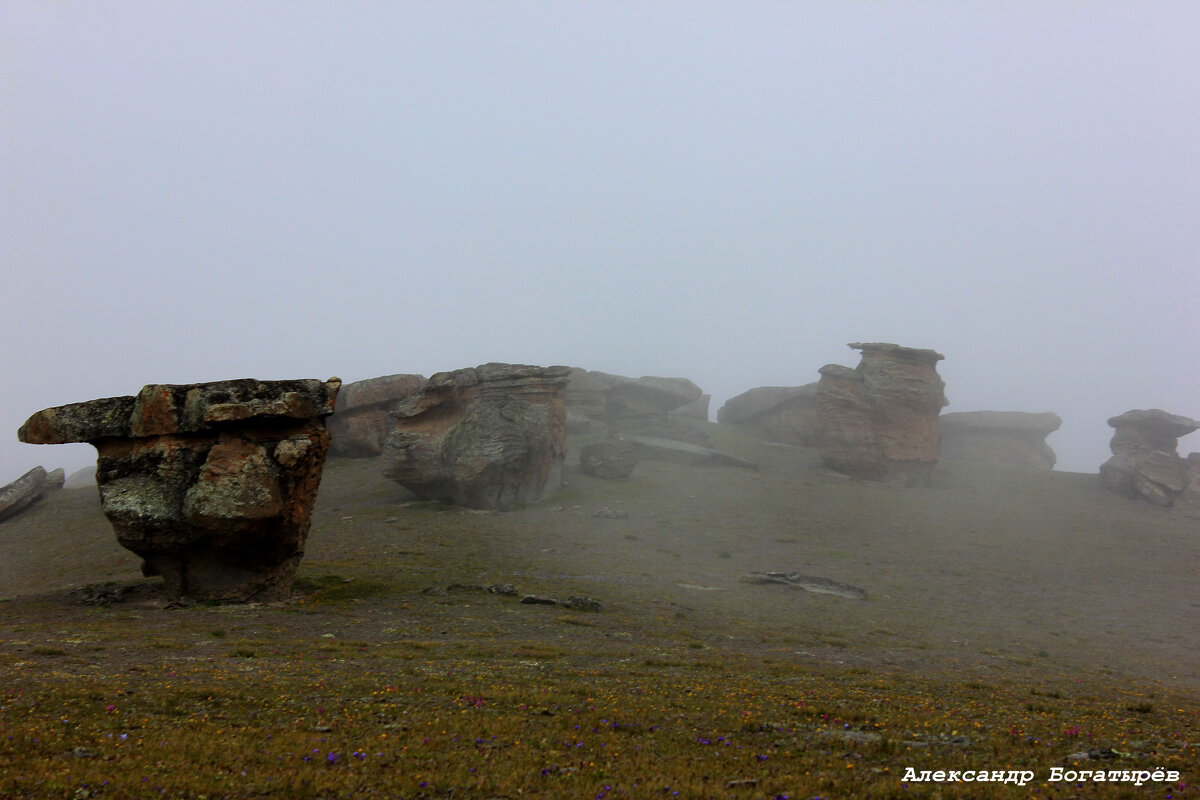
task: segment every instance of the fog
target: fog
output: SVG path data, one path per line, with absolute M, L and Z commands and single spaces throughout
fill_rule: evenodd
M 0 376 L 0 485 L 38 464 L 76 469 L 95 460 L 91 446 L 22 446 L 15 429 L 39 408 L 138 391 L 146 383 L 430 373 L 494 361 L 571 365 L 621 374 L 689 377 L 713 396 L 712 409 L 753 386 L 809 384 L 824 363 L 858 363 L 847 342 L 885 341 L 940 351 L 950 410 L 1056 411 L 1065 425 L 1048 439 L 1064 470 L 1094 472 L 1108 454 L 1108 417 L 1139 407 L 1200 417 L 1200 48 L 1200 6 L 1190 2 L 998 3 L 843 2 L 581 3 L 72 3 L 0 2 Z M 1200 449 L 1196 434 L 1181 441 L 1181 453 Z

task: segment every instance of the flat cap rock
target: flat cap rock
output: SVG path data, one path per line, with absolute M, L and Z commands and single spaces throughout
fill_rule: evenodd
M 1053 412 L 1038 413 L 989 411 L 979 411 L 943 413 L 939 418 L 939 423 L 943 432 L 963 430 L 1026 432 L 1039 435 L 1043 437 L 1059 429 L 1063 419 Z
M 18 431 L 19 441 L 32 444 L 54 444 L 95 441 L 112 438 L 137 438 L 160 435 L 214 432 L 224 424 L 257 419 L 304 420 L 331 414 L 341 381 L 335 378 L 325 382 L 313 379 L 268 382 L 246 379 L 182 385 L 147 385 L 135 396 L 105 398 L 44 409 L 32 415 Z
M 1133 426 L 1144 428 L 1162 435 L 1167 435 L 1178 438 L 1191 433 L 1200 428 L 1200 422 L 1190 418 L 1179 415 L 1171 414 L 1160 409 L 1152 409 L 1146 410 L 1134 409 L 1108 419 L 1108 425 L 1114 428 Z

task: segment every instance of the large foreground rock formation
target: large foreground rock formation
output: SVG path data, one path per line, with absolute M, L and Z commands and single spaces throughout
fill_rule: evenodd
M 162 575 L 167 593 L 174 599 L 234 601 L 285 599 L 303 551 L 330 437 L 322 420 L 332 413 L 340 380 L 260 381 L 249 379 L 186 385 L 148 385 L 136 396 L 107 398 L 42 410 L 30 417 L 17 434 L 22 442 L 38 444 L 89 442 L 99 450 L 97 477 L 103 510 L 114 527 L 119 543 L 142 557 L 145 575 Z
M 362 458 L 380 456 L 387 436 L 394 424 L 387 414 L 398 401 L 422 389 L 426 380 L 422 375 L 396 374 L 345 384 L 338 394 L 334 414 L 325 421 L 332 437 L 330 456 Z
M 0 520 L 15 516 L 38 500 L 50 491 L 62 487 L 64 482 L 64 471 L 60 468 L 48 474 L 42 466 L 37 466 L 12 482 L 0 488 Z
M 1186 459 L 1178 457 L 1177 439 L 1200 428 L 1200 422 L 1157 409 L 1145 410 L 1132 410 L 1108 420 L 1108 424 L 1116 430 L 1110 444 L 1113 456 L 1100 467 L 1101 480 L 1109 490 L 1126 497 L 1143 499 L 1160 506 L 1175 507 L 1176 511 L 1187 516 L 1200 518 L 1200 454 L 1193 453 Z
M 820 441 L 820 427 L 817 412 L 817 382 L 795 387 L 758 387 L 731 398 L 718 410 L 717 421 L 722 424 L 738 424 L 748 428 L 764 439 L 807 447 L 817 446 Z
M 542 499 L 561 486 L 566 434 L 564 395 L 570 368 L 490 363 L 482 366 L 435 374 L 420 392 L 400 402 L 390 413 L 396 425 L 385 441 L 384 475 L 414 492 L 420 498 L 476 508 L 501 508 Z
M 943 381 L 937 376 L 936 363 L 945 357 L 933 350 L 909 348 L 889 343 L 853 343 L 848 346 L 862 352 L 861 362 L 854 370 L 840 365 L 822 366 L 817 391 L 817 414 L 822 433 L 819 449 L 822 460 L 831 469 L 858 477 L 900 486 L 927 486 L 940 454 L 941 437 L 938 425 L 939 410 L 946 404 Z
M 970 461 L 1038 470 L 1051 470 L 1056 462 L 1056 454 L 1044 440 L 1047 436 L 1060 428 L 1063 420 L 1053 412 L 1039 413 L 983 411 L 942 414 L 938 419 L 942 437 L 941 457 L 948 460 Z

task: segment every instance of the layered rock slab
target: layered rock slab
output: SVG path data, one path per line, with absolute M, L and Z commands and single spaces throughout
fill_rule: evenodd
M 46 409 L 30 417 L 17 433 L 20 441 L 36 444 L 91 442 L 99 451 L 96 476 L 104 512 L 112 524 L 119 543 L 142 558 L 145 575 L 162 575 L 166 592 L 171 598 L 236 602 L 283 599 L 290 593 L 291 580 L 302 556 L 330 437 L 322 421 L 332 413 L 340 380 L 261 381 L 249 379 L 182 385 L 148 385 L 136 396 L 107 398 Z
M 940 455 L 941 437 L 937 417 L 945 404 L 944 383 L 936 372 L 936 363 L 945 357 L 933 350 L 909 348 L 889 343 L 852 343 L 848 346 L 863 353 L 860 363 L 854 370 L 838 364 L 821 367 L 817 389 L 817 414 L 821 432 L 819 450 L 823 463 L 832 470 L 896 486 L 927 486 Z
M 64 473 L 61 467 L 48 474 L 41 465 L 33 468 L 20 477 L 0 489 L 0 521 L 17 515 L 52 490 L 63 487 Z
M 1109 444 L 1113 456 L 1100 467 L 1101 480 L 1108 490 L 1128 498 L 1140 498 L 1163 507 L 1175 506 L 1177 513 L 1200 518 L 1200 454 L 1192 454 L 1186 459 L 1179 457 L 1177 450 L 1177 439 L 1200 428 L 1200 422 L 1158 409 L 1135 409 L 1109 419 L 1108 424 L 1116 430 Z
M 817 412 L 817 382 L 795 387 L 758 387 L 731 398 L 718 410 L 717 421 L 722 424 L 737 424 L 749 429 L 766 440 L 807 447 L 818 446 L 821 433 Z
M 565 395 L 569 423 L 573 433 L 583 433 L 597 426 L 610 431 L 622 430 L 627 431 L 667 425 L 670 416 L 707 420 L 710 397 L 691 381 L 685 378 L 645 376 L 636 379 L 602 372 L 572 368 Z
M 1056 462 L 1056 454 L 1045 441 L 1046 437 L 1061 427 L 1062 419 L 1052 412 L 1039 413 L 1019 412 L 975 411 L 940 414 L 939 425 L 942 437 L 941 457 L 950 460 L 969 461 L 1037 470 L 1051 470 Z
M 384 444 L 384 475 L 424 499 L 483 509 L 504 508 L 520 503 L 540 501 L 561 486 L 565 448 L 566 426 L 564 397 L 570 368 L 494 363 L 432 375 L 422 390 L 397 404 L 389 414 L 395 423 Z
M 394 424 L 388 413 L 399 401 L 423 389 L 426 380 L 423 376 L 412 374 L 395 374 L 345 384 L 338 393 L 334 414 L 325 421 L 331 435 L 330 456 L 357 458 L 376 457 L 382 453 L 384 443 Z

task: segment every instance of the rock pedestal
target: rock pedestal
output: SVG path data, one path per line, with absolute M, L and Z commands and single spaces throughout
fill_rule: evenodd
M 927 486 L 940 454 L 941 438 L 937 419 L 945 403 L 944 384 L 936 372 L 936 363 L 945 357 L 931 350 L 910 348 L 888 343 L 853 343 L 848 346 L 862 352 L 861 362 L 854 370 L 837 364 L 821 367 L 817 393 L 817 416 L 822 433 L 819 448 L 822 460 L 828 468 L 854 476 L 900 486 Z
M 1108 420 L 1108 424 L 1116 430 L 1109 446 L 1114 455 L 1099 468 L 1102 481 L 1110 491 L 1131 498 L 1141 498 L 1160 506 L 1169 507 L 1178 504 L 1177 511 L 1188 516 L 1200 516 L 1199 500 L 1200 486 L 1196 480 L 1200 471 L 1200 458 L 1195 453 L 1187 459 L 1180 458 L 1177 451 L 1177 439 L 1200 428 L 1200 422 L 1157 409 L 1129 411 Z
M 260 381 L 249 379 L 186 385 L 148 385 L 136 396 L 108 398 L 47 409 L 32 415 L 17 433 L 21 441 L 36 444 L 88 442 L 98 449 L 97 481 L 103 510 L 113 526 L 120 544 L 142 557 L 144 574 L 163 576 L 166 592 L 174 599 L 237 601 L 286 599 L 303 550 L 330 437 L 322 420 L 331 414 L 341 381 L 327 380 Z
M 384 442 L 394 423 L 387 414 L 398 401 L 422 389 L 426 381 L 422 375 L 396 374 L 350 383 L 343 386 L 338 394 L 334 414 L 325 421 L 332 438 L 329 456 L 360 458 L 370 458 L 381 454 Z
M 795 387 L 757 387 L 730 399 L 719 409 L 717 419 L 720 424 L 738 424 L 748 428 L 764 439 L 806 447 L 818 446 L 820 439 L 820 428 L 817 416 L 817 382 Z
M 541 500 L 561 486 L 565 446 L 565 419 L 564 394 L 570 371 L 569 367 L 544 367 L 495 363 L 432 375 L 422 391 L 403 400 L 389 413 L 396 423 L 384 446 L 384 475 L 424 499 L 483 509 L 499 508 Z
M 948 460 L 969 461 L 1038 470 L 1051 470 L 1056 462 L 1056 454 L 1044 441 L 1047 436 L 1061 427 L 1062 421 L 1058 415 L 1050 412 L 1043 413 L 976 411 L 943 414 L 938 418 L 942 436 L 941 457 Z

